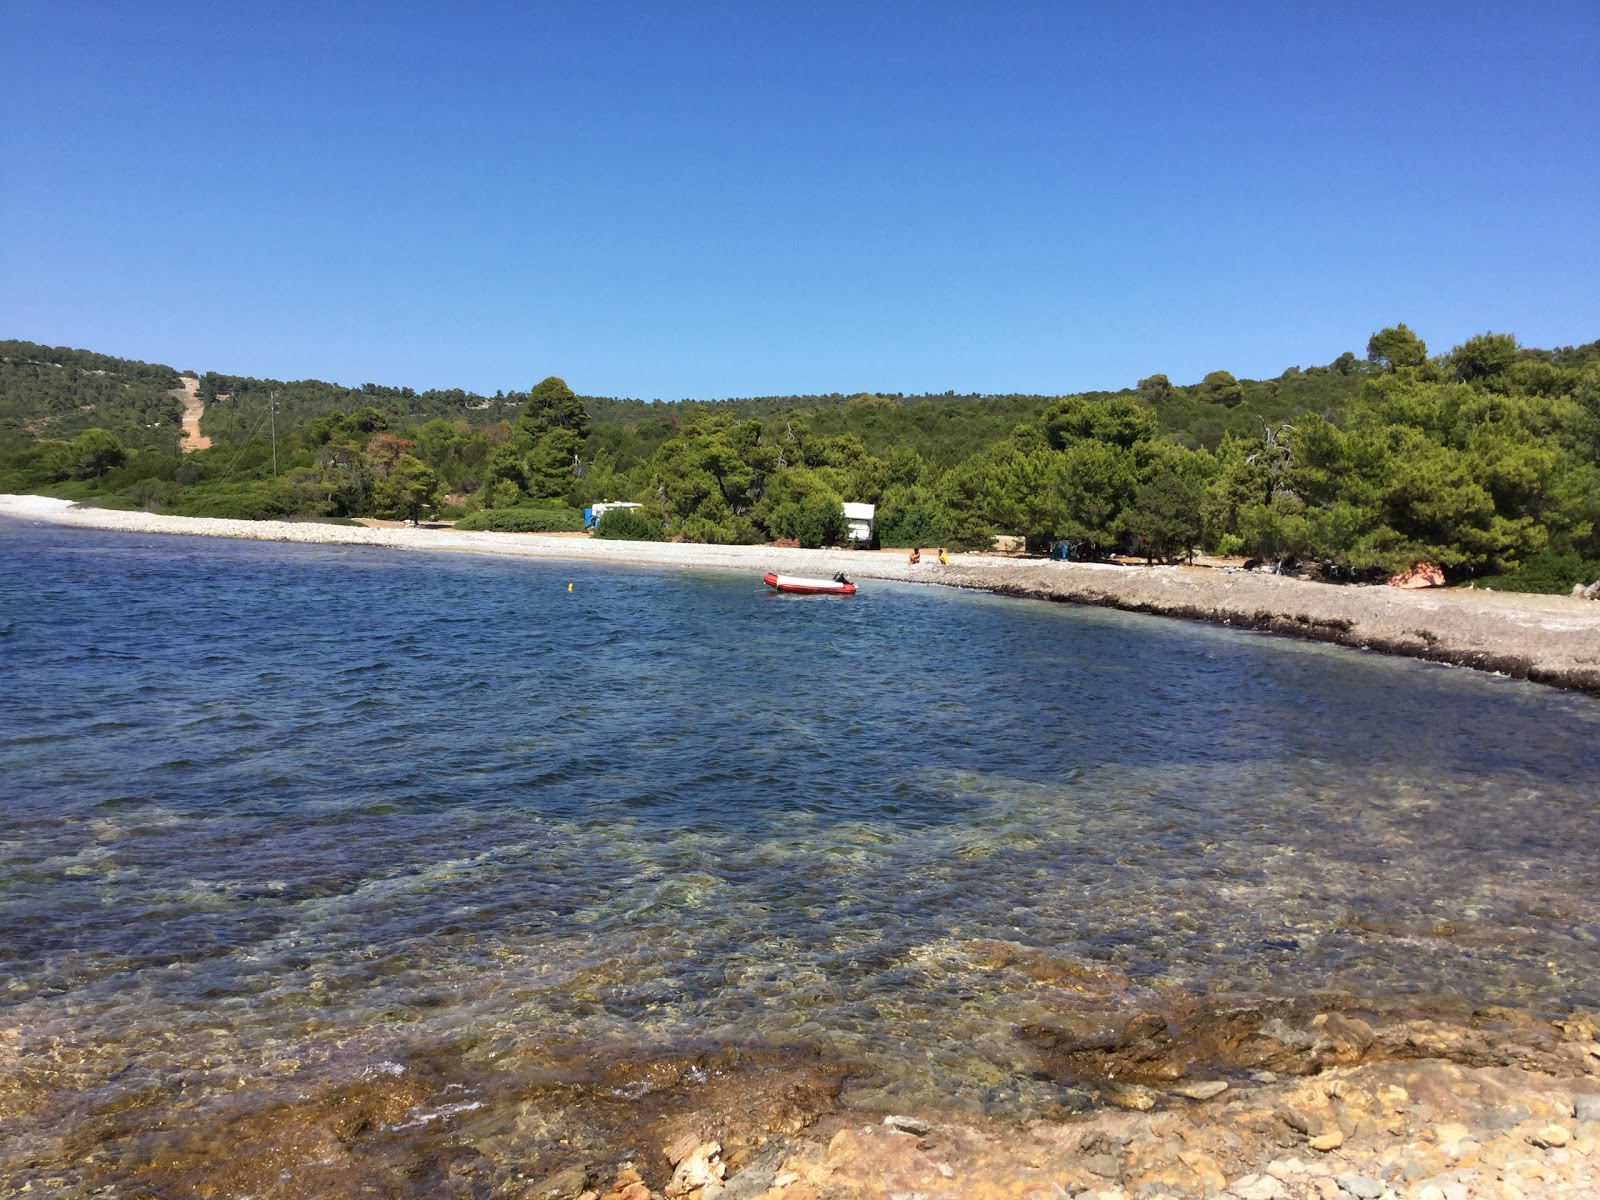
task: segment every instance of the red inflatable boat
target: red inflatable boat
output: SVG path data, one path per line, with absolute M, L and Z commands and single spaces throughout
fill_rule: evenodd
M 766 573 L 764 577 L 764 584 L 778 591 L 805 594 L 826 594 L 851 595 L 856 592 L 856 586 L 841 575 L 831 580 Z

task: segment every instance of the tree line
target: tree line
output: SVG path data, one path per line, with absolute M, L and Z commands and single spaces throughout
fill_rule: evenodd
M 576 528 L 576 510 L 600 500 L 632 500 L 644 506 L 624 523 L 633 533 L 705 542 L 828 545 L 844 538 L 843 501 L 876 503 L 883 544 L 986 548 L 997 533 L 1023 536 L 1031 549 L 1092 559 L 1118 553 L 1171 562 L 1201 551 L 1248 556 L 1337 578 L 1368 578 L 1432 561 L 1450 577 L 1553 590 L 1600 571 L 1600 344 L 1549 350 L 1521 347 L 1511 335 L 1485 333 L 1437 356 L 1404 323 L 1373 333 L 1365 353 L 1255 381 L 1219 369 L 1186 386 L 1154 374 L 1121 391 L 1062 396 L 802 396 L 668 403 L 580 396 L 554 376 L 521 393 L 474 393 L 256 380 L 208 373 L 200 381 L 213 448 L 179 457 L 175 437 L 140 438 L 154 390 L 177 381 L 169 367 L 89 365 L 100 357 L 54 350 L 61 367 L 26 343 L 0 343 L 0 490 L 50 490 L 110 503 L 195 515 L 323 518 L 440 516 L 498 529 Z M 88 372 L 126 402 L 70 406 Z

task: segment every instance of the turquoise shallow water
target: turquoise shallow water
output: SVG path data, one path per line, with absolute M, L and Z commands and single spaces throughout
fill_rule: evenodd
M 770 596 L 757 577 L 62 530 L 0 522 L 0 1034 L 0 1097 L 66 1126 L 142 1088 L 193 1098 L 388 1069 L 425 1043 L 488 1075 L 552 1056 L 699 1043 L 803 1047 L 853 1064 L 848 1094 L 860 1103 L 930 1104 L 1025 1118 L 1053 1086 L 1030 1076 L 1013 1031 L 1055 1003 L 1049 988 L 993 968 L 993 945 L 1022 947 L 1141 989 L 1283 996 L 1318 990 L 1443 1007 L 1496 1003 L 1549 1012 L 1600 1004 L 1600 839 L 1594 834 L 1600 705 L 1593 699 L 1457 670 L 1152 618 L 878 583 L 851 599 Z M 464 1103 L 459 1120 L 495 1121 L 493 1088 Z

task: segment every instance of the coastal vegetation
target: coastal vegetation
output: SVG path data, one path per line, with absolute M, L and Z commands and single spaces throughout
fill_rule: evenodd
M 1255 381 L 1218 369 L 1187 385 L 1153 373 L 1126 390 L 1051 397 L 863 394 L 662 402 L 580 396 L 554 376 L 526 391 L 494 394 L 199 375 L 208 448 L 182 455 L 178 372 L 172 368 L 17 341 L 0 343 L 0 492 L 41 492 L 112 506 L 234 518 L 449 518 L 465 527 L 518 533 L 581 529 L 581 508 L 601 500 L 630 500 L 643 507 L 606 513 L 599 535 L 722 543 L 836 544 L 845 538 L 844 501 L 875 503 L 882 544 L 986 547 L 997 533 L 1023 537 L 1030 549 L 1093 558 L 1119 553 L 1172 562 L 1204 549 L 1354 580 L 1434 562 L 1454 581 L 1492 580 L 1494 586 L 1556 592 L 1600 576 L 1600 342 L 1549 351 L 1523 347 L 1510 334 L 1484 333 L 1438 356 L 1401 323 L 1373 333 L 1365 352 Z

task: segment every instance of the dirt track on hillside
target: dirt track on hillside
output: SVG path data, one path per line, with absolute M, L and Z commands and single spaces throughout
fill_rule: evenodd
M 182 423 L 184 435 L 180 442 L 180 450 L 185 453 L 210 448 L 212 440 L 200 432 L 200 423 L 205 407 L 198 394 L 199 379 L 191 376 L 181 376 L 180 387 L 171 393 L 182 400 L 184 407 Z

